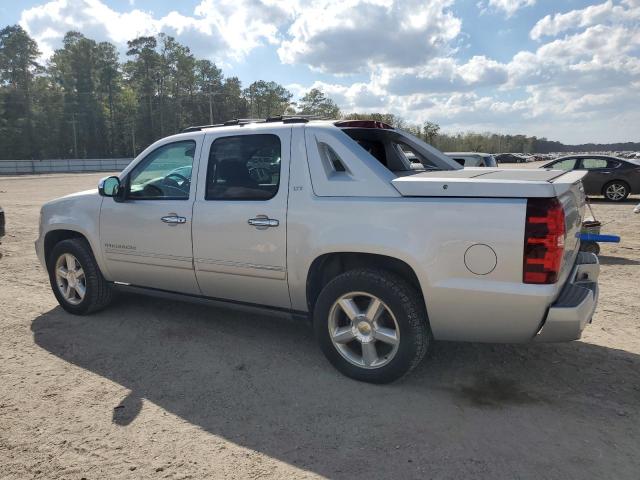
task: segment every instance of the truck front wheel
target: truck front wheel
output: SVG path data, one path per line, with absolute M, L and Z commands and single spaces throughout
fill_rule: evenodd
M 314 328 L 316 337 L 323 352 L 329 361 L 343 374 L 354 379 L 374 383 L 386 383 L 396 380 L 411 371 L 424 356 L 432 341 L 424 303 L 421 296 L 412 285 L 396 274 L 382 270 L 368 269 L 356 269 L 344 273 L 331 280 L 320 293 L 314 308 Z
M 73 238 L 61 241 L 54 246 L 50 255 L 48 263 L 49 276 L 52 289 L 60 305 L 67 311 L 73 314 L 82 315 L 94 312 L 105 307 L 110 303 L 112 296 L 112 287 L 103 277 L 87 241 L 81 238 Z

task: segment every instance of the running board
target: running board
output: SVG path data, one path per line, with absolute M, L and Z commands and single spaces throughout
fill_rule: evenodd
M 244 302 L 197 295 L 179 293 L 153 288 L 137 286 L 121 282 L 112 282 L 117 291 L 129 293 L 138 294 L 171 300 L 201 304 L 213 307 L 243 312 L 251 314 L 272 316 L 282 318 L 292 318 L 296 320 L 302 320 L 310 322 L 311 318 L 308 312 Z

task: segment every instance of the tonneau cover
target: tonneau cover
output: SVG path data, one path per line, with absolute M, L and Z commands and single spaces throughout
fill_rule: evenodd
M 397 178 L 392 181 L 392 185 L 404 196 L 472 197 L 548 198 L 562 195 L 576 183 L 581 180 L 585 173 L 578 171 L 567 172 L 560 170 L 538 169 L 463 168 L 458 170 L 422 172 Z

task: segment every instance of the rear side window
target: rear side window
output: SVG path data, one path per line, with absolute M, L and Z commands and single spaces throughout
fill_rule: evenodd
M 606 159 L 596 158 L 586 158 L 582 160 L 582 168 L 590 170 L 591 169 L 599 169 L 608 167 L 608 162 Z
M 278 191 L 280 180 L 281 156 L 281 144 L 278 136 L 269 134 L 259 134 L 255 135 L 243 135 L 218 138 L 212 144 L 209 155 L 205 200 L 267 200 L 273 198 Z

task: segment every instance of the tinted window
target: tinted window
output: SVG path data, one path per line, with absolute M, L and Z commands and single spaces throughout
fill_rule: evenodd
M 191 179 L 191 172 L 196 145 L 194 141 L 183 141 L 165 145 L 153 151 L 138 164 L 132 171 L 129 178 L 129 188 L 128 197 L 133 199 L 156 200 L 168 199 L 185 200 L 189 198 Z
M 607 168 L 608 162 L 606 159 L 594 158 L 586 158 L 582 160 L 582 168 L 587 169 L 596 169 Z
M 564 171 L 572 170 L 575 166 L 576 160 L 574 159 L 564 159 L 566 160 L 561 160 L 552 164 L 551 167 L 553 169 L 566 170 Z
M 205 199 L 210 200 L 266 200 L 274 197 L 278 190 L 280 178 L 281 148 L 279 137 L 268 134 L 246 135 L 220 138 L 214 141 L 211 147 L 208 164 L 206 192 Z

